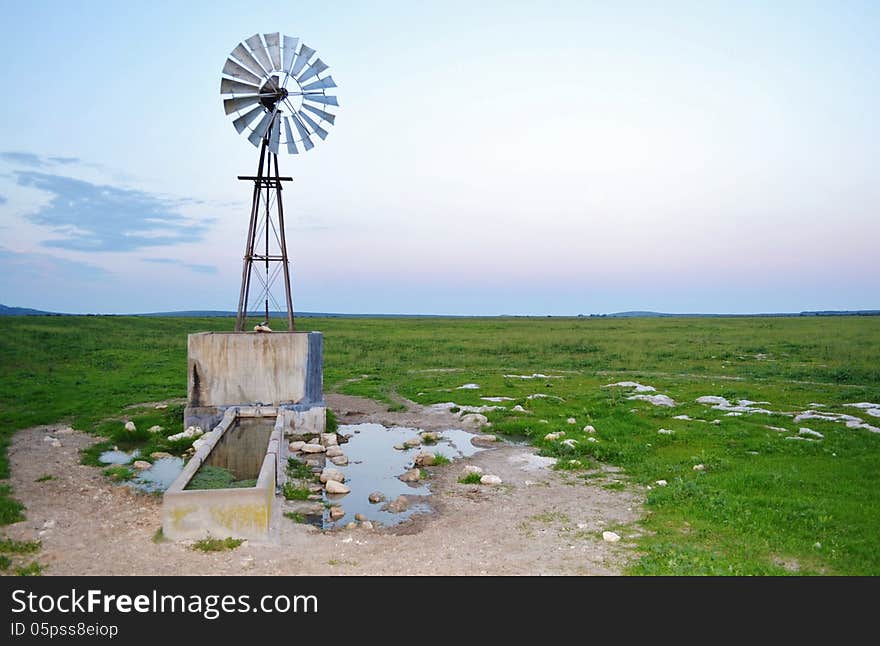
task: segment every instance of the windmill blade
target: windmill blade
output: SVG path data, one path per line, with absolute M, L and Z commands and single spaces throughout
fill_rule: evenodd
M 332 114 L 313 106 L 303 103 L 302 108 L 309 111 L 331 124 L 335 124 L 335 115 Z
M 233 124 L 238 133 L 241 134 L 256 118 L 260 114 L 266 110 L 262 106 L 258 106 L 240 117 L 234 120 Z
M 259 87 L 254 85 L 223 78 L 225 79 L 221 79 L 220 94 L 241 94 L 246 95 L 259 93 Z
M 226 99 L 223 101 L 225 112 L 227 115 L 246 108 L 259 102 L 259 97 L 255 96 L 249 96 L 245 97 L 241 97 Z
M 262 141 L 262 137 L 256 136 L 256 132 L 252 132 L 248 137 L 248 141 L 249 141 L 256 147 L 260 147 Z
M 231 53 L 232 56 L 252 71 L 258 74 L 258 75 L 267 73 L 259 63 L 242 43 L 238 44 Z
M 293 64 L 299 39 L 295 37 L 290 37 L 285 35 L 283 38 L 283 70 L 289 73 Z
M 303 91 L 326 89 L 338 87 L 335 82 L 330 75 L 322 79 L 318 80 L 311 83 L 302 87 Z
M 291 117 L 293 121 L 299 134 L 306 151 L 307 151 L 314 147 L 314 145 L 311 141 L 307 129 L 302 124 L 295 114 L 292 114 Z
M 291 71 L 291 76 L 295 77 L 301 72 L 303 68 L 308 62 L 309 58 L 314 54 L 315 50 L 303 44 L 298 55 Z
M 282 71 L 281 62 L 280 39 L 280 33 L 275 33 L 263 34 L 273 67 L 273 71 Z
M 257 125 L 253 132 L 258 138 L 262 138 L 265 134 L 269 127 L 272 121 L 272 119 L 275 113 L 273 112 L 266 112 L 266 113 Z
M 328 132 L 320 127 L 315 121 L 301 110 L 300 109 L 299 115 L 312 129 L 322 140 L 325 140 L 328 134 Z
M 256 34 L 244 41 L 248 46 L 253 54 L 261 64 L 264 70 L 268 72 L 272 72 L 272 65 L 262 40 L 259 34 Z
M 295 141 L 291 129 L 288 117 L 283 118 L 285 132 L 287 149 L 289 154 L 298 154 L 298 150 L 295 144 Z
M 311 63 L 309 70 L 303 73 L 303 75 L 297 80 L 301 83 L 315 76 L 329 68 L 319 57 L 312 65 Z
M 269 136 L 269 146 L 270 152 L 277 155 L 279 150 L 280 136 L 280 116 L 277 116 L 272 123 Z
M 222 73 L 240 80 L 258 85 L 259 85 L 261 78 L 254 74 L 241 65 L 236 62 L 231 58 L 228 58 L 223 68 Z
M 339 105 L 336 97 L 322 94 L 304 94 L 302 97 L 303 100 L 308 101 L 319 103 L 326 105 L 337 106 Z

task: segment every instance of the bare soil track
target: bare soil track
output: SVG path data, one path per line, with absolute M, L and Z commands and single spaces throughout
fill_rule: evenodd
M 79 464 L 79 450 L 97 439 L 78 430 L 56 434 L 63 446 L 55 447 L 43 439 L 62 427 L 35 427 L 16 433 L 9 451 L 15 496 L 26 505 L 27 520 L 6 527 L 6 535 L 17 540 L 42 540 L 42 550 L 34 557 L 46 566 L 47 575 L 214 575 L 237 574 L 285 575 L 312 574 L 379 575 L 502 575 L 603 575 L 618 574 L 632 553 L 625 540 L 635 529 L 618 527 L 636 522 L 642 514 L 642 493 L 632 485 L 619 490 L 602 487 L 620 478 L 611 468 L 586 479 L 574 473 L 553 470 L 529 447 L 502 443 L 469 459 L 431 469 L 432 511 L 395 527 L 370 530 L 362 528 L 323 532 L 278 516 L 272 542 L 248 541 L 235 550 L 207 554 L 193 550 L 190 544 L 151 540 L 160 526 L 161 497 L 139 493 L 112 483 L 96 468 Z M 374 401 L 348 396 L 328 394 L 327 401 L 342 423 L 374 422 L 433 430 L 461 426 L 450 413 L 429 410 L 407 401 L 407 411 L 393 413 Z M 475 464 L 503 479 L 501 486 L 462 485 L 457 482 L 465 464 Z M 602 531 L 614 527 L 625 539 L 618 543 L 603 542 Z M 53 479 L 36 481 L 49 474 Z

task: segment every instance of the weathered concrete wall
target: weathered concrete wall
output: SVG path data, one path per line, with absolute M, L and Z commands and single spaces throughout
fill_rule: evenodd
M 305 398 L 308 367 L 309 335 L 305 333 L 282 333 L 269 334 L 253 333 L 201 333 L 188 335 L 188 405 L 193 408 L 256 403 L 276 405 L 298 403 Z

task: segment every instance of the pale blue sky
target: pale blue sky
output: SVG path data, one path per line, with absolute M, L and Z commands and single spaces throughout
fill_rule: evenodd
M 235 175 L 254 172 L 257 152 L 223 115 L 218 85 L 225 57 L 238 42 L 256 32 L 278 31 L 303 38 L 330 65 L 342 107 L 329 137 L 307 154 L 279 159 L 283 171 L 296 179 L 285 195 L 296 308 L 305 311 L 478 314 L 575 314 L 640 309 L 674 312 L 742 312 L 880 308 L 880 186 L 875 165 L 880 132 L 880 4 L 873 2 L 426 2 L 274 3 L 261 10 L 239 2 L 1 2 L 0 77 L 4 88 L 0 140 L 0 303 L 69 312 L 125 312 L 236 308 L 250 190 Z

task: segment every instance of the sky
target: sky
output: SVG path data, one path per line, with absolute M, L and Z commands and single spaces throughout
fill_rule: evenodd
M 1 2 L 0 79 L 4 88 L 0 134 L 0 304 L 71 313 L 119 313 L 236 308 L 251 189 L 235 176 L 254 173 L 258 151 L 233 129 L 222 108 L 218 79 L 227 55 L 240 41 L 259 31 L 296 35 L 318 51 L 338 85 L 339 115 L 327 138 L 306 154 L 280 156 L 281 173 L 295 178 L 283 193 L 296 311 L 359 313 L 572 315 L 637 310 L 670 312 L 745 313 L 837 309 L 880 309 L 880 187 L 876 163 L 880 131 L 880 2 L 808 2 L 394 2 L 272 3 L 266 11 L 238 2 Z

